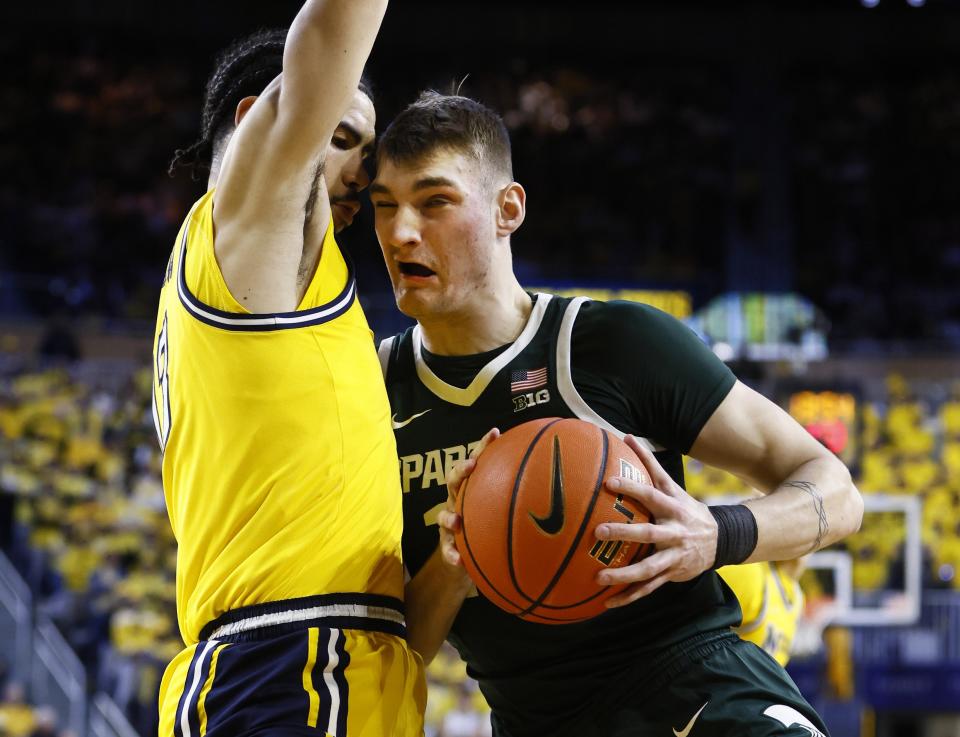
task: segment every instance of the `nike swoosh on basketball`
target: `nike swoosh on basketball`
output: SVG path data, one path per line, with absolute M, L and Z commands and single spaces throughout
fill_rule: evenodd
M 682 731 L 679 731 L 673 728 L 673 732 L 676 737 L 687 737 L 702 711 L 705 709 L 709 702 L 708 701 L 697 711 Z
M 562 529 L 564 522 L 564 487 L 561 457 L 558 437 L 554 436 L 553 454 L 552 463 L 553 468 L 551 482 L 551 508 L 549 514 L 543 518 L 535 516 L 531 511 L 530 516 L 541 530 L 549 535 L 555 535 Z
M 424 411 L 413 415 L 407 419 L 399 422 L 396 418 L 396 413 L 393 414 L 392 419 L 392 426 L 394 430 L 399 430 L 409 424 L 414 420 L 428 413 L 432 409 L 428 409 Z

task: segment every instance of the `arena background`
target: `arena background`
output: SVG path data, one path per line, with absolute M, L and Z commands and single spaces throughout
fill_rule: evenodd
M 380 128 L 424 86 L 448 90 L 469 74 L 462 89 L 501 110 L 514 138 L 516 175 L 528 191 L 528 219 L 513 242 L 518 273 L 529 288 L 641 299 L 683 317 L 745 381 L 774 398 L 849 463 L 868 502 L 862 532 L 815 558 L 803 581 L 808 605 L 789 670 L 837 737 L 954 737 L 960 734 L 960 102 L 960 1 L 816 0 L 766 2 L 507 3 L 494 0 L 440 4 L 399 0 L 392 4 L 368 69 L 376 88 Z M 289 23 L 300 3 L 68 1 L 0 6 L 0 546 L 0 735 L 155 735 L 157 689 L 164 664 L 180 647 L 173 604 L 175 547 L 166 519 L 148 402 L 150 341 L 159 285 L 176 229 L 202 187 L 187 176 L 167 177 L 170 154 L 196 137 L 203 86 L 216 51 L 239 34 Z M 432 669 L 428 735 L 484 735 L 484 705 L 454 654 L 446 652 Z M 395 311 L 367 206 L 343 240 L 358 263 L 362 300 L 379 338 L 409 323 Z M 734 497 L 747 491 L 731 476 L 688 462 L 688 486 L 704 499 Z

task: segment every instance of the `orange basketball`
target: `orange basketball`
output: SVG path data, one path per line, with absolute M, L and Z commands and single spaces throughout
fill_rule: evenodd
M 485 449 L 457 499 L 457 510 L 463 521 L 455 540 L 467 571 L 483 595 L 504 610 L 531 622 L 559 624 L 585 620 L 607 611 L 603 602 L 627 587 L 596 584 L 595 574 L 604 568 L 625 566 L 642 558 L 652 550 L 652 545 L 618 541 L 597 541 L 595 527 L 602 522 L 648 522 L 649 512 L 631 497 L 614 494 L 603 486 L 606 479 L 618 475 L 649 483 L 649 475 L 637 455 L 616 436 L 588 422 L 576 419 L 548 418 L 525 423 L 506 432 Z

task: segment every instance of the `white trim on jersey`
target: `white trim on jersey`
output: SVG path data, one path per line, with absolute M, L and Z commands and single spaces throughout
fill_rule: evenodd
M 322 618 L 347 617 L 380 620 L 404 625 L 404 618 L 402 613 L 393 608 L 355 604 L 334 604 L 298 609 L 292 609 L 250 617 L 220 626 L 210 634 L 209 639 L 214 640 L 261 628 Z
M 422 347 L 421 330 L 419 324 L 414 328 L 412 337 L 415 366 L 418 377 L 425 387 L 442 400 L 460 406 L 471 406 L 487 387 L 495 376 L 529 345 L 539 329 L 552 295 L 538 293 L 530 316 L 525 327 L 511 347 L 486 364 L 478 373 L 468 387 L 461 388 L 448 384 L 438 377 L 428 366 L 422 356 Z
M 571 343 L 573 326 L 580 309 L 589 299 L 585 297 L 577 297 L 570 302 L 563 316 L 557 340 L 557 383 L 562 398 L 578 418 L 592 423 L 612 433 L 622 440 L 626 434 L 613 426 L 590 407 L 577 391 L 572 378 L 571 363 Z M 638 442 L 653 452 L 665 449 L 656 445 L 646 438 L 637 437 Z
M 390 354 L 391 354 L 395 340 L 397 336 L 392 336 L 381 341 L 378 348 L 378 355 L 384 379 L 387 378 Z
M 195 662 L 192 683 L 186 697 L 181 714 L 181 718 L 180 725 L 183 737 L 192 737 L 189 721 L 190 710 L 193 700 L 194 695 L 199 687 L 201 679 L 201 668 L 208 653 L 219 643 L 215 640 L 211 640 L 205 644 L 204 648 L 200 656 Z
M 331 735 L 336 734 L 340 714 L 341 702 L 340 689 L 334 677 L 334 671 L 341 662 L 336 647 L 339 638 L 344 636 L 340 629 L 331 628 L 329 640 L 327 644 L 327 652 L 328 660 L 322 674 L 330 699 L 330 710 L 328 724 L 325 728 L 326 732 Z

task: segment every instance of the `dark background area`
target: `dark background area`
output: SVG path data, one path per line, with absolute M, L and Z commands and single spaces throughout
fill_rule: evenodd
M 960 154 L 960 3 L 930 0 L 921 8 L 889 0 L 870 10 L 857 1 L 592 3 L 558 8 L 552 3 L 435 3 L 406 0 L 392 3 L 368 68 L 375 84 L 380 128 L 424 86 L 445 90 L 468 74 L 463 90 L 503 112 L 514 141 L 516 174 L 529 193 L 529 217 L 513 243 L 518 270 L 525 284 L 570 283 L 649 289 L 684 289 L 693 295 L 695 309 L 727 291 L 800 292 L 826 313 L 834 347 L 855 348 L 861 339 L 914 342 L 949 351 L 960 345 L 960 218 L 957 214 Z M 0 223 L 0 316 L 45 317 L 64 312 L 130 325 L 153 320 L 159 278 L 181 219 L 203 188 L 183 174 L 171 180 L 165 170 L 174 149 L 189 145 L 197 135 L 204 82 L 220 47 L 254 28 L 289 24 L 300 3 L 124 3 L 111 1 L 4 5 L 0 17 Z M 368 210 L 342 238 L 359 263 L 363 292 L 377 328 L 397 325 Z

